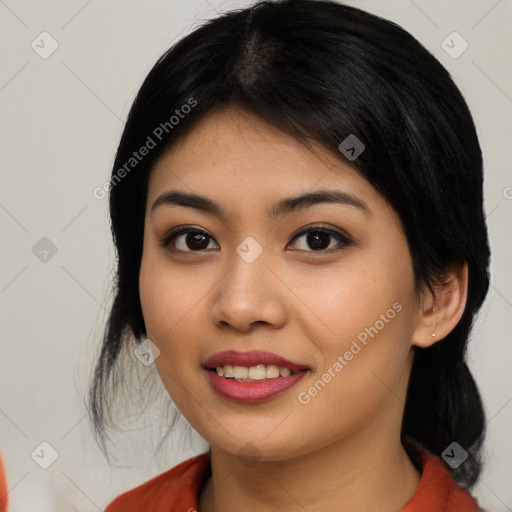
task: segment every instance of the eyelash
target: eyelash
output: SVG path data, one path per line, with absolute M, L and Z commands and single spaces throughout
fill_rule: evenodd
M 325 233 L 336 239 L 340 243 L 337 247 L 328 249 L 312 250 L 299 250 L 300 252 L 304 252 L 316 254 L 329 254 L 342 250 L 346 247 L 352 245 L 354 242 L 348 235 L 325 226 L 321 225 L 311 225 L 302 229 L 297 233 L 293 235 L 290 243 L 293 242 L 302 236 L 311 232 L 316 232 Z M 160 239 L 160 245 L 175 253 L 200 253 L 205 251 L 207 249 L 199 250 L 188 250 L 186 251 L 169 247 L 173 239 L 181 235 L 189 233 L 199 233 L 212 240 L 216 240 L 204 230 L 197 228 L 191 228 L 190 226 L 176 229 L 167 234 Z

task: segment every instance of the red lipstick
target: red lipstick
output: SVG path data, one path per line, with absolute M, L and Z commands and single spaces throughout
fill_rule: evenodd
M 232 401 L 250 403 L 266 401 L 288 390 L 304 377 L 309 369 L 306 365 L 295 363 L 273 353 L 257 350 L 246 352 L 240 352 L 229 350 L 215 354 L 206 360 L 203 364 L 207 372 L 211 387 L 222 397 Z M 266 366 L 271 365 L 290 370 L 291 375 L 265 379 L 266 380 L 247 381 L 228 378 L 217 374 L 216 367 L 235 366 L 243 366 L 247 368 L 262 364 Z

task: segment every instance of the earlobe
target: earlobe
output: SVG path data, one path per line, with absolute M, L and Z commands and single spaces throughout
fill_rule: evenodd
M 429 292 L 428 296 L 422 305 L 418 315 L 418 322 L 412 337 L 411 344 L 419 347 L 426 348 L 443 339 L 453 330 L 463 315 L 467 299 L 468 279 L 468 264 L 464 261 L 451 267 L 446 273 L 442 283 L 433 286 L 434 295 Z

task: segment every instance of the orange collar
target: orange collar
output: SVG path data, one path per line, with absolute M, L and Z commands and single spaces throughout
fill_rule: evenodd
M 104 512 L 139 512 L 143 510 L 150 512 L 197 512 L 199 496 L 202 488 L 211 474 L 210 457 L 210 451 L 189 459 L 132 490 L 119 496 L 108 505 Z M 401 512 L 482 512 L 476 501 L 472 497 L 469 492 L 456 484 L 440 458 L 416 445 L 412 447 L 422 473 L 420 483 L 414 495 Z

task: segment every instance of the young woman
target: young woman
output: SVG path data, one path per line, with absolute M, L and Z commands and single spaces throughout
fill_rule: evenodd
M 329 1 L 287 0 L 261 3 L 210 20 L 177 43 L 159 59 L 142 86 L 129 114 L 110 181 L 110 208 L 113 234 L 118 254 L 116 292 L 91 390 L 91 408 L 98 433 L 102 436 L 125 354 L 137 347 L 155 365 L 165 389 L 188 422 L 211 445 L 208 452 L 188 460 L 112 501 L 106 511 L 297 511 L 468 512 L 481 510 L 469 491 L 480 474 L 485 421 L 480 395 L 464 359 L 472 322 L 488 291 L 489 250 L 482 201 L 482 156 L 473 121 L 464 100 L 445 69 L 412 36 L 393 23 L 357 9 Z

